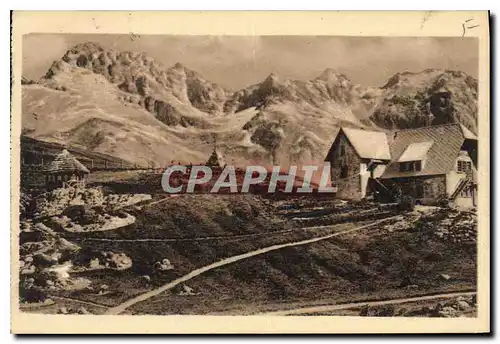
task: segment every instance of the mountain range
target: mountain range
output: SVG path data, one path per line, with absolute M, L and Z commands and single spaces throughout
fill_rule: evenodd
M 228 163 L 281 163 L 322 161 L 339 127 L 346 126 L 376 130 L 389 130 L 455 122 L 461 123 L 477 134 L 477 80 L 461 71 L 428 69 L 417 73 L 404 72 L 392 76 L 383 87 L 368 87 L 354 84 L 348 77 L 328 68 L 320 76 L 308 81 L 284 79 L 272 74 L 259 83 L 237 91 L 229 90 L 205 79 L 198 73 L 178 63 L 168 69 L 144 53 L 112 51 L 94 43 L 81 43 L 68 50 L 60 60 L 54 62 L 45 75 L 38 82 L 22 78 L 22 112 L 23 134 L 39 140 L 53 142 L 114 156 L 132 163 L 164 165 L 173 160 L 185 163 L 201 163 L 207 160 L 213 148 L 214 140 Z

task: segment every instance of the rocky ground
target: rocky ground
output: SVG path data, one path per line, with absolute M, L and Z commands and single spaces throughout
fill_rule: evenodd
M 477 304 L 475 295 L 466 295 L 468 296 L 447 297 L 443 297 L 433 300 L 413 301 L 394 304 L 388 304 L 373 306 L 365 304 L 364 306 L 350 308 L 339 311 L 327 311 L 300 313 L 304 315 L 342 315 L 372 317 L 438 317 L 445 318 L 468 317 L 477 317 Z
M 447 318 L 454 317 L 466 317 L 475 316 L 477 308 L 476 296 L 459 296 L 459 297 L 445 301 L 441 301 L 429 306 L 417 307 L 417 309 L 401 309 L 394 315 L 401 316 L 410 316 L 433 317 L 443 317 Z
M 132 265 L 132 259 L 123 253 L 106 251 L 95 253 L 91 256 L 82 251 L 81 247 L 64 237 L 65 233 L 76 233 L 94 231 L 105 231 L 119 228 L 129 225 L 135 221 L 135 217 L 122 210 L 117 209 L 150 199 L 150 195 L 139 194 L 121 195 L 110 195 L 104 196 L 100 189 L 90 188 L 85 189 L 65 188 L 59 188 L 41 195 L 34 199 L 25 194 L 21 209 L 20 236 L 20 298 L 22 303 L 51 303 L 45 299 L 48 293 L 61 290 L 71 291 L 80 290 L 91 290 L 95 288 L 87 278 L 72 276 L 74 272 L 103 269 L 120 270 L 129 269 Z
M 460 296 L 453 298 L 429 302 L 422 302 L 408 303 L 400 305 L 389 305 L 373 307 L 366 306 L 351 311 L 351 313 L 361 316 L 370 316 L 385 317 L 389 316 L 406 317 L 440 317 L 444 318 L 467 317 L 475 317 L 477 309 L 476 296 Z

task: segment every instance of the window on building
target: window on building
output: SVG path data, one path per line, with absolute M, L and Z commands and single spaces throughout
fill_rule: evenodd
M 472 170 L 472 165 L 471 161 L 458 160 L 457 163 L 457 171 L 459 172 L 470 173 Z
M 417 171 L 421 171 L 422 167 L 422 165 L 421 161 L 415 161 L 414 164 L 414 170 Z
M 347 178 L 348 176 L 348 167 L 347 165 L 343 165 L 341 168 L 340 178 Z
M 422 167 L 422 162 L 420 161 L 409 161 L 407 162 L 401 162 L 400 165 L 400 172 L 406 172 L 421 171 Z
M 342 143 L 340 146 L 340 155 L 343 156 L 345 155 L 345 147 Z

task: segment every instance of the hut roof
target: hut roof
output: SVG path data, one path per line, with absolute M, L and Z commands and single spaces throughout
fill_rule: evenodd
M 342 127 L 341 129 L 345 134 L 358 154 L 362 158 L 370 159 L 391 160 L 391 155 L 385 132 L 370 131 L 359 129 L 348 128 Z
M 214 149 L 206 164 L 208 166 L 214 166 L 223 167 L 225 166 L 225 162 L 223 157 L 221 153 L 216 149 Z
M 91 173 L 87 168 L 65 149 L 61 153 L 57 155 L 55 159 L 50 163 L 46 169 L 46 173 L 53 173 L 74 172 L 78 172 Z
M 408 177 L 430 175 L 445 174 L 454 169 L 456 159 L 466 138 L 460 124 L 453 123 L 442 125 L 430 126 L 412 129 L 406 129 L 397 131 L 396 136 L 390 145 L 392 161 L 387 167 L 381 178 L 389 178 Z M 409 159 L 422 160 L 425 158 L 426 162 L 421 171 L 400 171 L 399 166 L 400 161 L 409 161 Z

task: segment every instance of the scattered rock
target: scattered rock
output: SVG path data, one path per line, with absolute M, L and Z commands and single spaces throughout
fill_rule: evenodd
M 54 265 L 50 267 L 45 269 L 44 272 L 49 273 L 49 274 L 54 276 L 58 281 L 64 280 L 70 278 L 70 273 L 69 273 L 72 268 L 72 263 L 70 262 L 66 262 L 66 263 L 58 265 Z
M 100 263 L 99 258 L 96 257 L 96 258 L 91 259 L 89 264 L 89 268 L 91 269 L 95 269 L 100 267 L 101 266 Z
M 59 308 L 58 313 L 59 314 L 68 314 L 69 312 L 67 308 L 63 306 L 64 307 Z
M 49 298 L 46 299 L 42 302 L 47 305 L 56 303 L 51 299 Z
M 78 314 L 92 314 L 84 307 L 80 307 L 77 311 Z
M 155 269 L 160 271 L 164 271 L 173 270 L 174 268 L 174 267 L 170 262 L 169 260 L 165 258 L 160 262 L 156 262 L 154 265 Z
M 466 301 L 462 300 L 458 301 L 457 301 L 456 305 L 458 310 L 463 311 L 470 309 L 471 307 Z
M 457 310 L 452 307 L 446 306 L 448 307 L 444 307 L 439 311 L 439 315 L 442 317 L 456 317 L 457 315 Z
M 25 275 L 34 274 L 36 270 L 35 266 L 33 265 L 28 268 L 25 268 L 20 271 L 21 275 Z
M 80 246 L 76 245 L 77 244 L 72 243 L 67 240 L 63 238 L 59 238 L 56 242 L 56 248 L 61 251 L 64 252 L 68 252 L 73 253 L 81 249 Z
M 122 270 L 130 268 L 132 266 L 132 262 L 131 258 L 126 255 L 127 254 L 121 253 L 105 252 L 104 254 L 103 252 L 104 258 L 104 265 L 105 267 L 118 270 Z
M 38 267 L 47 267 L 58 263 L 58 261 L 50 256 L 44 253 L 38 253 L 32 258 L 34 258 L 34 262 L 33 263 Z
M 108 291 L 109 289 L 108 285 L 104 284 L 99 287 L 99 289 L 98 294 L 102 295 L 103 294 L 110 292 Z
M 179 293 L 179 295 L 187 296 L 196 295 L 191 287 L 184 285 Z

